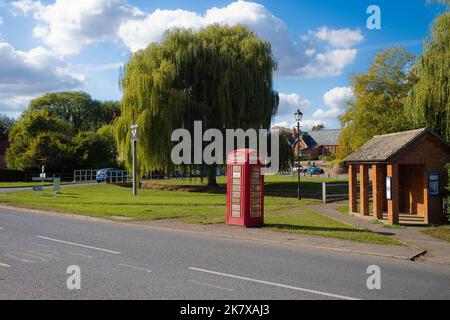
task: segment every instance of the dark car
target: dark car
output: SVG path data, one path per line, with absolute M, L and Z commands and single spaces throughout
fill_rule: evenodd
M 104 168 L 106 169 L 101 169 L 97 171 L 96 178 L 97 183 L 106 182 L 111 182 L 111 178 L 112 174 L 118 169 L 110 168 Z
M 311 174 L 312 175 L 316 174 L 319 175 L 324 173 L 324 170 L 319 167 L 315 165 L 309 165 L 307 169 L 307 173 Z

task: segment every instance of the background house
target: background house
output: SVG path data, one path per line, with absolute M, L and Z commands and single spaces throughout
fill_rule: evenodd
M 341 129 L 324 129 L 320 130 L 307 132 L 301 132 L 300 142 L 301 154 L 303 160 L 317 160 L 321 156 L 325 156 L 336 155 L 339 149 L 339 142 L 338 142 Z M 291 141 L 293 145 L 294 151 L 295 156 L 297 156 L 297 134 L 295 128 L 292 132 Z

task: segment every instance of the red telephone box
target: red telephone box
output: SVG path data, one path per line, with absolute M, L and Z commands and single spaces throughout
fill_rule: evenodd
M 264 221 L 264 176 L 260 173 L 264 166 L 261 158 L 257 151 L 252 149 L 240 149 L 229 152 L 227 164 L 227 213 L 226 220 L 227 224 L 248 226 L 254 226 L 263 225 Z

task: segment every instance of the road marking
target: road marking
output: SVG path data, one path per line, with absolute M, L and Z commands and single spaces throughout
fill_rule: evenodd
M 92 258 L 94 257 L 92 256 L 79 253 L 72 252 L 68 251 L 67 253 L 73 255 L 82 257 L 91 259 Z
M 297 287 L 267 281 L 261 280 L 245 277 L 229 274 L 214 271 L 203 269 L 193 267 L 189 267 L 189 269 L 196 271 L 208 273 L 226 277 L 238 279 L 258 283 L 289 289 L 319 295 L 335 298 L 346 300 L 361 300 L 356 298 L 340 295 L 325 292 Z
M 90 249 L 95 250 L 106 252 L 114 254 L 120 254 L 120 252 L 110 250 L 96 247 L 90 246 L 72 242 L 65 241 L 47 237 L 41 236 L 37 236 L 38 238 L 45 239 L 51 241 L 67 244 L 76 246 Z
M 0 267 L 5 267 L 7 268 L 12 267 L 10 265 L 3 263 L 0 262 Z
M 189 279 L 186 281 L 200 285 L 202 285 L 218 289 L 229 291 L 234 291 L 234 289 L 223 287 L 208 283 L 194 280 Z
M 0 226 L 0 230 L 3 230 L 5 228 L 1 227 Z
M 143 272 L 151 273 L 152 271 L 148 269 L 143 268 L 130 265 L 126 264 L 119 264 L 119 266 L 121 266 L 129 268 L 140 271 L 145 271 Z

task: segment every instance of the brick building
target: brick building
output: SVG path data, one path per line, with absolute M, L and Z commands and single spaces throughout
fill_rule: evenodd
M 9 146 L 9 142 L 7 141 L 0 141 L 0 169 L 2 169 L 6 168 L 6 151 Z
M 336 155 L 339 149 L 339 142 L 338 142 L 341 129 L 325 129 L 321 130 L 307 132 L 301 132 L 300 144 L 302 159 L 307 160 L 317 160 L 321 156 Z M 292 132 L 292 140 L 295 156 L 297 156 L 297 137 L 296 128 Z
M 356 213 L 359 199 L 359 214 L 366 216 L 372 215 L 378 219 L 387 219 L 389 224 L 408 223 L 441 224 L 446 222 L 443 205 L 448 173 L 445 167 L 450 161 L 450 146 L 440 137 L 428 129 L 424 128 L 409 131 L 377 136 L 346 158 L 343 162 L 348 166 L 349 176 L 349 200 L 351 213 Z M 369 212 L 370 204 L 369 188 L 371 175 L 373 212 Z M 359 174 L 359 189 L 356 183 Z

